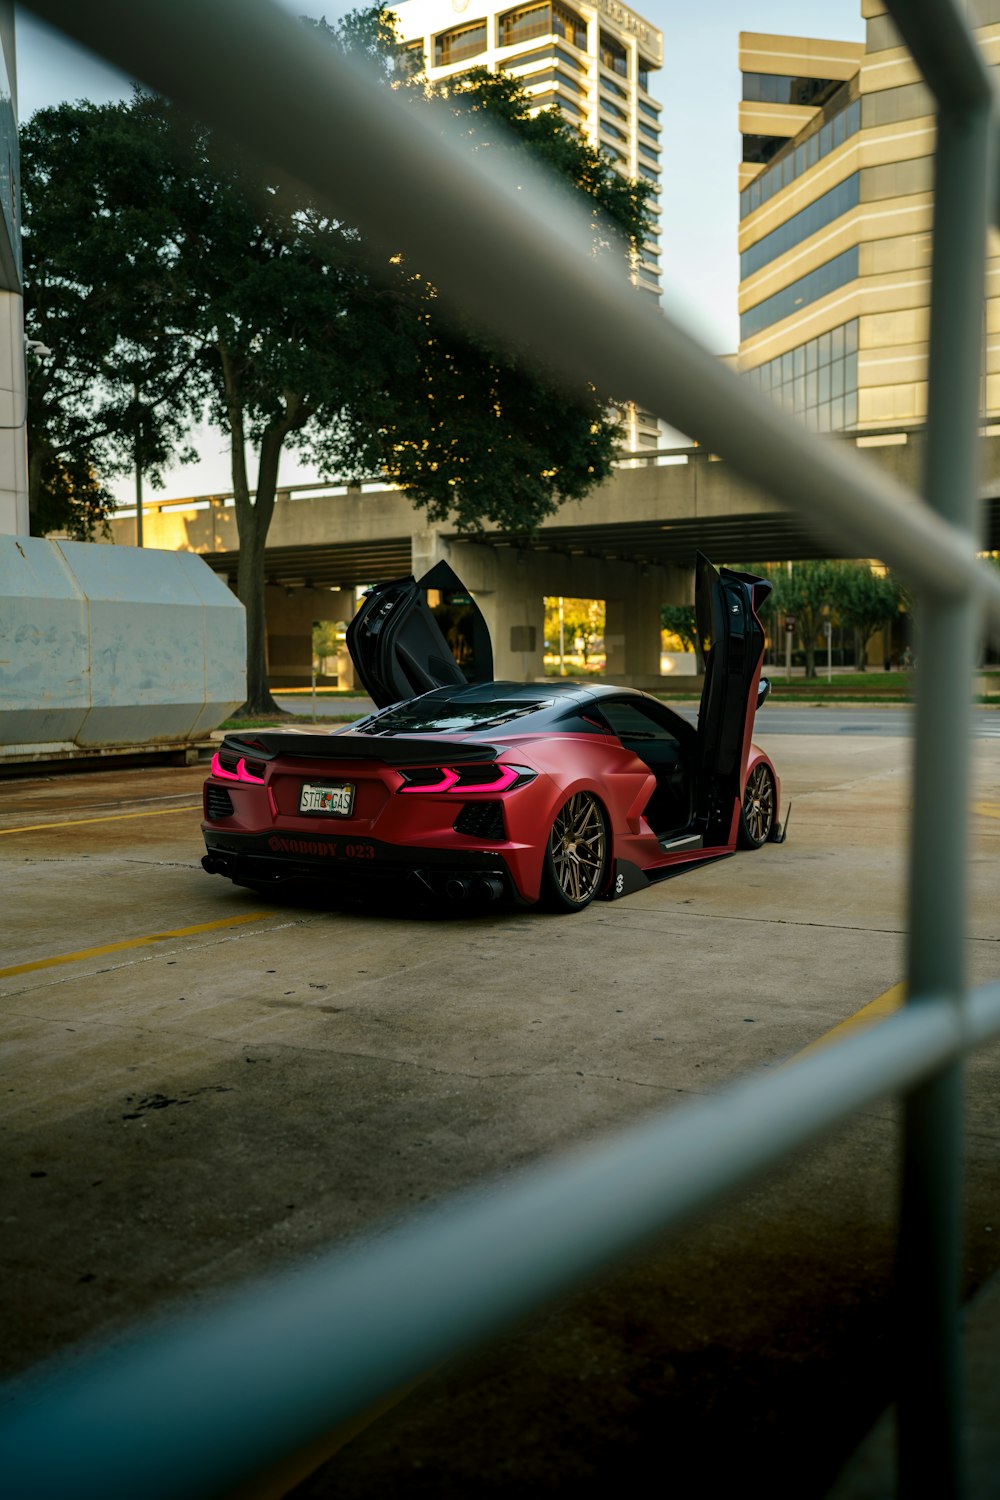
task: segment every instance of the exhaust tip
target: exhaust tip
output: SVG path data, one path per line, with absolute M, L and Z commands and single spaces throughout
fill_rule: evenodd
M 450 900 L 463 901 L 467 899 L 470 893 L 470 884 L 466 879 L 458 877 L 451 877 L 445 882 L 445 893 Z
M 500 878 L 492 876 L 483 876 L 477 880 L 474 887 L 475 893 L 478 897 L 492 901 L 500 899 L 504 894 L 504 884 Z

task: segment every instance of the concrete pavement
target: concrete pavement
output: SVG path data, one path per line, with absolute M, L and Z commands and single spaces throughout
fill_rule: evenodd
M 6 1136 L 3 1360 L 8 1374 L 88 1334 L 107 1335 L 175 1298 L 188 1299 L 411 1212 L 455 1190 L 675 1104 L 753 1068 L 775 1067 L 896 983 L 902 977 L 904 836 L 908 797 L 908 742 L 886 737 L 783 737 L 771 747 L 794 809 L 790 839 L 567 919 L 515 913 L 440 919 L 268 904 L 200 871 L 198 770 L 105 771 L 5 784 L 0 829 L 7 923 L 0 973 L 7 1080 L 1 1106 Z M 603 1494 L 668 1446 L 677 1483 L 760 1482 L 772 1496 L 817 1497 L 886 1399 L 886 1317 L 895 1176 L 895 1106 L 885 1104 L 722 1213 L 657 1248 L 619 1276 L 462 1371 L 442 1374 L 334 1458 L 309 1495 Z M 990 1047 L 970 1065 L 967 1288 L 980 1286 L 998 1265 L 997 1112 L 1000 1049 Z M 1000 828 L 1000 769 L 988 741 L 978 744 L 969 905 L 969 968 L 974 983 L 1000 974 L 995 894 Z

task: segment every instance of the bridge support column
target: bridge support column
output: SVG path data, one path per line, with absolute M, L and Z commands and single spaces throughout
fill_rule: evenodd
M 439 561 L 451 561 L 452 547 L 433 527 L 413 533 L 411 537 L 412 571 L 414 578 L 419 579 Z
M 278 586 L 269 586 L 266 591 L 268 673 L 272 689 L 284 687 L 309 687 L 311 680 L 313 655 L 312 636 L 313 622 L 323 620 L 350 620 L 355 610 L 353 590 L 334 590 L 305 587 L 288 589 Z M 353 685 L 353 671 L 350 683 L 341 682 L 341 686 Z
M 693 603 L 694 573 L 689 569 L 638 566 L 634 564 L 610 564 L 608 583 L 617 587 L 606 595 L 606 619 L 605 636 L 606 654 L 605 679 L 647 688 L 655 687 L 660 680 L 661 636 L 661 609 L 664 604 Z M 626 589 L 621 591 L 622 573 L 626 574 Z
M 488 626 L 493 647 L 495 680 L 531 681 L 544 675 L 544 556 L 509 547 L 501 548 L 469 542 L 451 543 L 448 559 L 458 575 L 473 594 Z

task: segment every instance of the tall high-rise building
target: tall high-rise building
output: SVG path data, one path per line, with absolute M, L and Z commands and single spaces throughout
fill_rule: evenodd
M 641 249 L 634 272 L 637 287 L 658 299 L 660 292 L 660 106 L 650 93 L 650 75 L 663 64 L 663 33 L 619 0 L 549 0 L 508 8 L 489 0 L 402 0 L 394 7 L 403 40 L 420 53 L 428 80 L 439 82 L 475 67 L 508 72 L 523 85 L 536 110 L 555 107 L 626 176 L 650 182 L 655 192 L 650 204 L 654 228 Z M 632 408 L 625 419 L 629 448 L 654 447 L 660 442 L 656 417 Z
M 816 430 L 862 430 L 879 442 L 878 432 L 921 425 L 926 417 L 933 159 L 935 135 L 934 103 L 881 0 L 860 0 L 867 31 L 864 45 L 745 33 L 740 37 L 742 163 L 740 167 L 740 370 Z M 982 416 L 1000 416 L 1000 256 L 988 265 Z M 1000 62 L 1000 0 L 976 0 L 977 38 L 989 63 Z

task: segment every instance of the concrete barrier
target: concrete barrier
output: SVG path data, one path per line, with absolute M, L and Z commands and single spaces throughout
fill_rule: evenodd
M 0 763 L 183 748 L 204 737 L 245 698 L 245 619 L 242 605 L 198 555 L 2 535 L 0 539 Z

